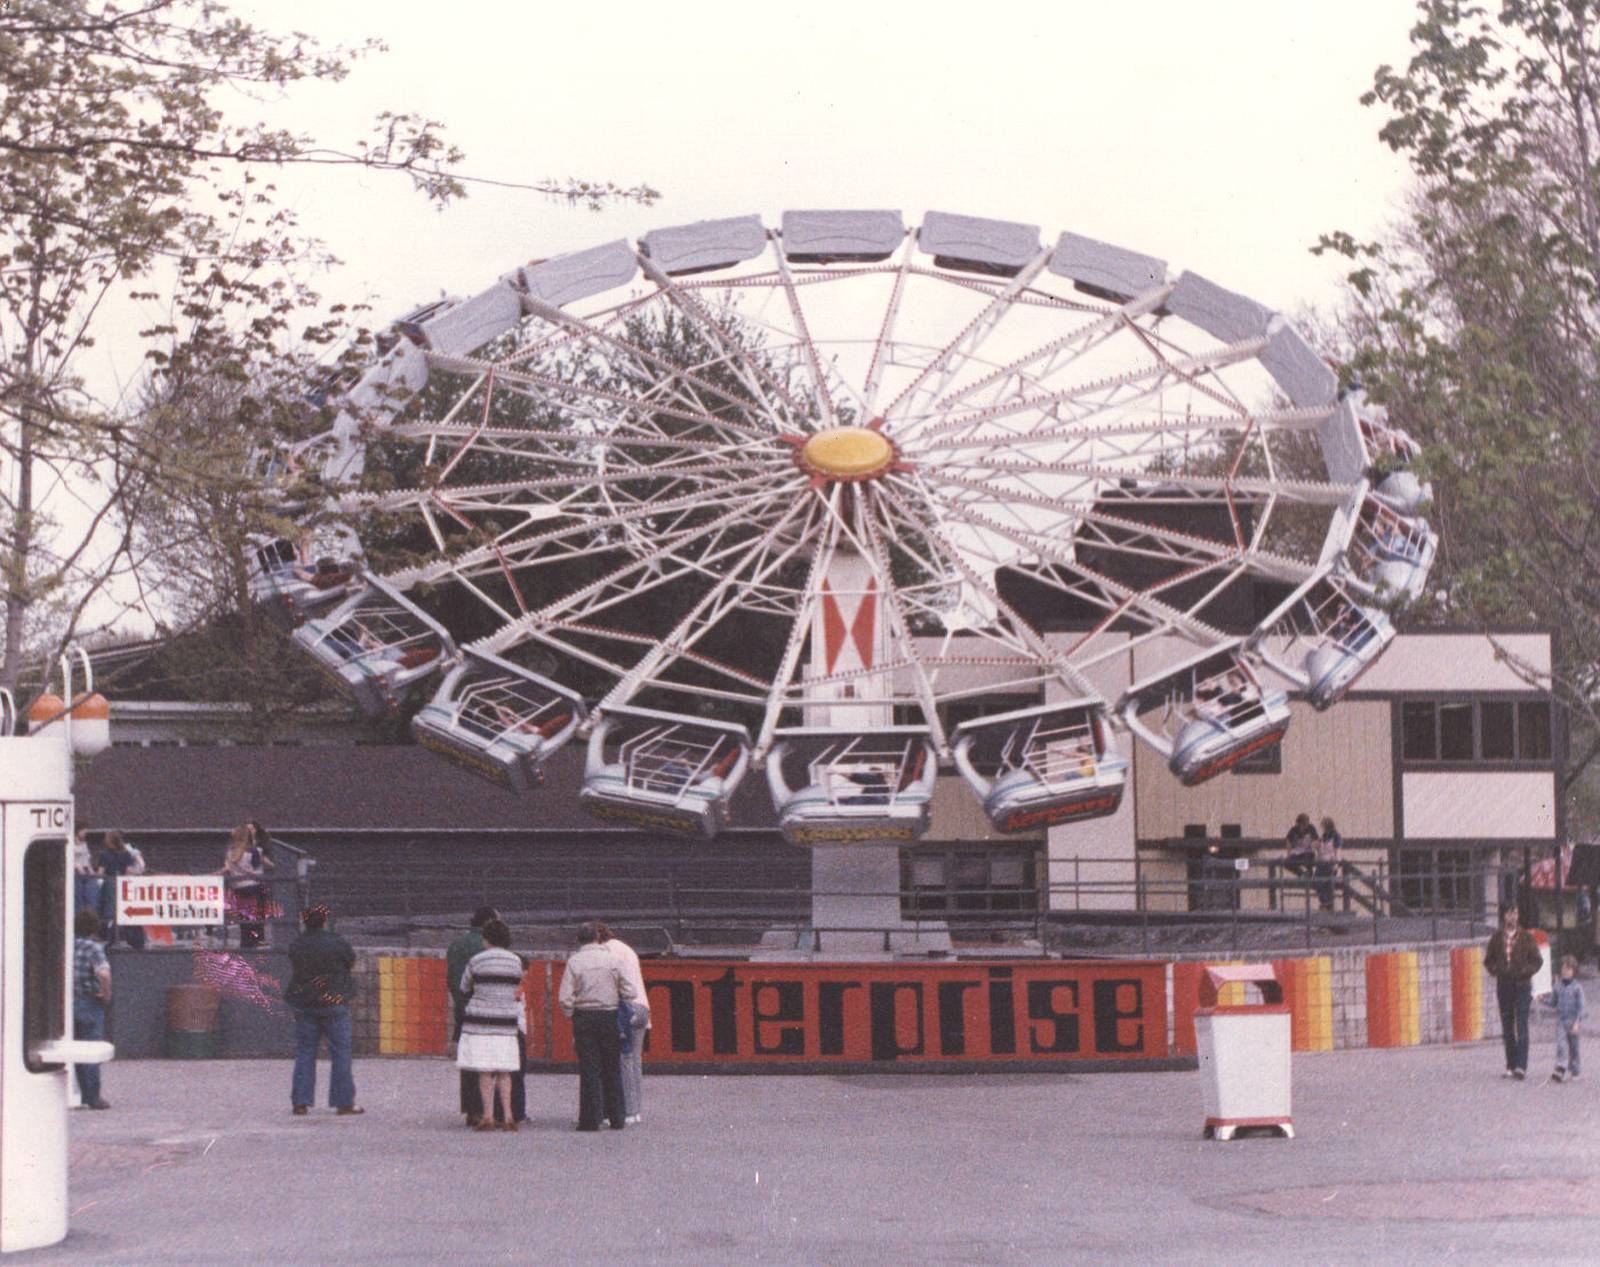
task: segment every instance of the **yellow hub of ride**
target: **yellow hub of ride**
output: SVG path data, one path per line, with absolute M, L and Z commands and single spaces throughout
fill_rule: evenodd
M 857 479 L 873 475 L 888 467 L 895 458 L 894 446 L 879 432 L 863 427 L 836 427 L 816 433 L 807 440 L 800 453 L 803 463 L 817 473 L 841 479 Z

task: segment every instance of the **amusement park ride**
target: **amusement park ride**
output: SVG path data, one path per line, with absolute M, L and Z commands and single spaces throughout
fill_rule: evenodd
M 93 755 L 109 746 L 109 707 L 87 679 L 83 692 L 73 691 L 72 659 L 62 658 L 63 695 L 43 694 L 28 708 L 29 735 L 17 737 L 17 713 L 10 694 L 0 689 L 0 949 L 5 967 L 0 980 L 0 1253 L 28 1249 L 60 1242 L 67 1232 L 67 1123 L 70 1065 L 111 1060 L 111 1043 L 73 1039 L 72 978 L 73 956 L 73 758 Z M 78 656 L 87 678 L 88 657 Z
M 281 476 L 317 476 L 325 493 L 283 495 L 299 539 L 261 539 L 253 594 L 367 715 L 395 715 L 428 696 L 411 725 L 418 741 L 519 792 L 536 792 L 542 762 L 577 738 L 589 745 L 582 803 L 602 821 L 709 838 L 727 823 L 731 795 L 753 767 L 764 770 L 784 837 L 814 852 L 815 911 L 816 951 L 865 949 L 847 930 L 899 926 L 897 850 L 927 832 L 936 774 L 953 765 L 999 833 L 1034 831 L 1116 812 L 1129 774 L 1124 735 L 1150 746 L 1185 784 L 1204 781 L 1284 736 L 1292 690 L 1321 710 L 1335 704 L 1395 636 L 1387 610 L 1422 593 L 1436 548 L 1412 440 L 1336 376 L 1278 313 L 1164 261 L 1068 233 L 1045 245 L 1037 226 L 932 212 L 910 229 L 894 211 L 786 211 L 775 228 L 752 216 L 668 228 L 517 268 L 474 297 L 436 301 L 401 318 L 379 341 L 380 356 L 340 398 L 331 428 L 273 457 Z M 379 574 L 347 524 L 378 514 L 409 517 L 429 547 L 421 561 Z M 1085 616 L 1069 638 L 1047 635 L 1013 597 L 1015 577 Z M 1165 667 L 1110 696 L 1095 683 L 1146 643 L 1167 648 Z M 1216 613 L 1269 593 L 1271 609 L 1242 636 Z M 377 451 L 410 486 L 366 492 L 362 474 Z M 984 716 L 984 697 L 1005 696 L 1008 709 Z

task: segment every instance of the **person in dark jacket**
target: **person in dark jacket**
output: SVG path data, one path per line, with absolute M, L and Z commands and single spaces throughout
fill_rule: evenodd
M 1317 829 L 1313 825 L 1309 814 L 1300 812 L 1285 837 L 1285 857 L 1284 862 L 1286 871 L 1295 876 L 1303 876 L 1312 870 L 1314 859 L 1314 846 L 1318 836 Z
M 352 1025 L 349 1005 L 353 996 L 352 970 L 355 957 L 349 942 L 326 928 L 329 911 L 319 904 L 301 912 L 303 931 L 288 949 L 293 974 L 283 996 L 295 1015 L 296 1054 L 291 1087 L 292 1112 L 304 1116 L 315 1099 L 317 1050 L 325 1037 L 331 1064 L 329 1101 L 340 1116 L 358 1115 L 365 1111 L 356 1105 L 352 1065 Z
M 116 913 L 118 880 L 121 876 L 140 874 L 143 870 L 141 857 L 126 840 L 119 830 L 106 831 L 98 864 L 103 877 L 100 898 L 99 914 L 105 941 L 110 944 L 120 939 L 134 949 L 143 949 L 147 941 L 143 927 L 132 926 L 119 929 L 116 922 Z
M 1508 905 L 1501 911 L 1501 927 L 1491 935 L 1485 948 L 1484 967 L 1495 978 L 1506 1063 L 1504 1077 L 1522 1079 L 1526 1076 L 1529 1045 L 1529 1017 L 1532 995 L 1531 980 L 1543 964 L 1543 956 L 1530 932 L 1520 927 L 1519 911 L 1515 905 Z

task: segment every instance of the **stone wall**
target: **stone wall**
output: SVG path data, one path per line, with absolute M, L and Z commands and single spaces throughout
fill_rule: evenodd
M 1294 1049 L 1303 1051 L 1473 1041 L 1500 1035 L 1492 979 L 1482 970 L 1480 941 L 1331 949 L 1320 954 L 1275 958 L 1248 956 L 1234 960 L 1175 960 L 1171 976 L 1172 1045 L 1178 1053 L 1194 1051 L 1192 1019 L 1200 977 L 1205 967 L 1226 963 L 1273 963 L 1292 1013 Z M 1244 986 L 1226 986 L 1221 1003 L 1249 1002 Z

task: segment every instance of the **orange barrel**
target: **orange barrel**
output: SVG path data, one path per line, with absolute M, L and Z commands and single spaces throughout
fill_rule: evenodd
M 216 986 L 197 984 L 183 984 L 169 987 L 167 997 L 166 1053 L 169 1058 L 184 1059 L 214 1059 L 220 1052 L 220 992 Z

